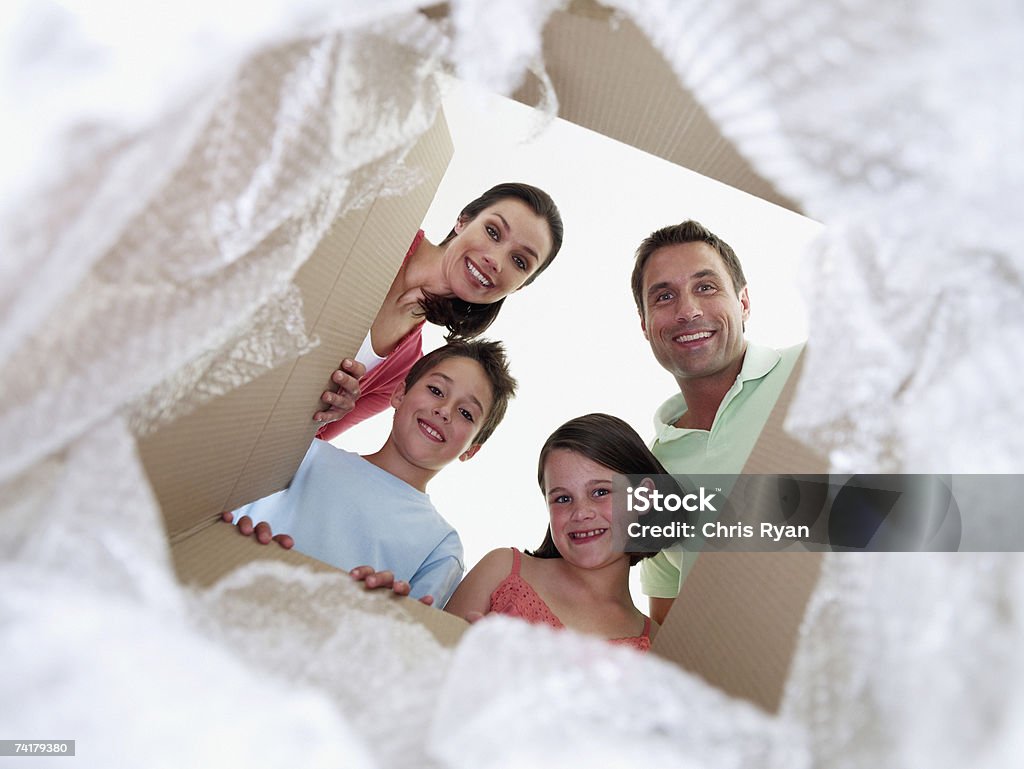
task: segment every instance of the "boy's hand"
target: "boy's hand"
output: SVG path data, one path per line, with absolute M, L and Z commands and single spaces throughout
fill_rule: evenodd
M 405 580 L 395 580 L 392 572 L 387 570 L 378 572 L 371 566 L 365 565 L 354 568 L 349 572 L 353 579 L 364 582 L 368 589 L 390 588 L 396 595 L 408 596 L 411 590 L 411 585 Z M 427 594 L 418 600 L 425 605 L 430 607 L 433 603 L 433 596 Z
M 365 374 L 365 366 L 361 363 L 350 359 L 346 359 L 341 362 L 339 369 L 335 370 L 331 377 L 332 382 L 337 389 L 325 391 L 320 399 L 327 405 L 326 409 L 316 412 L 313 416 L 313 420 L 322 423 L 327 423 L 338 420 L 348 414 L 353 408 L 360 395 L 359 379 Z
M 246 536 L 251 536 L 255 535 L 255 539 L 262 544 L 268 544 L 272 541 L 277 542 L 283 549 L 291 549 L 295 542 L 290 535 L 284 534 L 273 535 L 269 523 L 263 521 L 254 526 L 250 516 L 243 516 L 238 522 L 237 527 L 240 533 Z M 221 519 L 229 523 L 233 523 L 233 514 L 229 511 L 223 511 Z

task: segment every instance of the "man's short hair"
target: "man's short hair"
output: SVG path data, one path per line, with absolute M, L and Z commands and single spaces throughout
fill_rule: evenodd
M 474 444 L 483 444 L 492 434 L 505 415 L 508 403 L 515 394 L 518 383 L 509 371 L 507 356 L 501 342 L 482 340 L 467 340 L 456 338 L 419 359 L 408 372 L 405 381 L 406 392 L 420 379 L 443 361 L 455 357 L 465 357 L 478 363 L 483 369 L 492 389 L 492 404 L 477 435 L 474 439 Z
M 647 262 L 656 251 L 664 247 L 694 242 L 703 242 L 713 248 L 721 257 L 730 275 L 737 295 L 747 285 L 741 264 L 733 249 L 724 241 L 698 222 L 693 220 L 687 220 L 679 224 L 667 226 L 653 232 L 641 243 L 636 252 L 631 282 L 632 290 L 638 311 L 642 316 L 644 311 L 643 282 L 644 272 Z

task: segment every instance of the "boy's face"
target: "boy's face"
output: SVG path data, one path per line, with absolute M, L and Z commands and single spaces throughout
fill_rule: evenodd
M 401 385 L 392 397 L 392 405 L 396 408 L 392 432 L 392 441 L 403 458 L 415 466 L 431 470 L 438 470 L 457 458 L 464 461 L 475 454 L 480 446 L 473 442 L 491 409 L 493 397 L 491 384 L 480 364 L 468 358 L 457 356 L 442 361 L 428 370 L 406 390 Z

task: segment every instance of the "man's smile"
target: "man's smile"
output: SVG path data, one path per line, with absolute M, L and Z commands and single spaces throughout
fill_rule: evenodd
M 700 341 L 711 338 L 714 332 L 710 331 L 699 331 L 685 334 L 681 334 L 673 337 L 673 341 L 679 343 L 688 343 Z

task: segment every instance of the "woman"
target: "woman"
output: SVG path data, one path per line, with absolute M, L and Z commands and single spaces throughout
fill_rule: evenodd
M 530 283 L 550 265 L 562 245 L 563 226 L 559 212 L 551 198 L 544 191 L 523 183 L 504 183 L 495 186 L 463 208 L 450 234 L 436 246 L 425 239 L 421 230 L 413 242 L 354 361 L 348 360 L 331 376 L 339 391 L 324 393 L 322 399 L 329 407 L 314 415 L 315 421 L 328 422 L 317 435 L 329 440 L 359 422 L 387 408 L 392 393 L 422 353 L 422 328 L 425 321 L 447 327 L 450 336 L 470 338 L 482 333 L 496 318 L 507 295 Z

